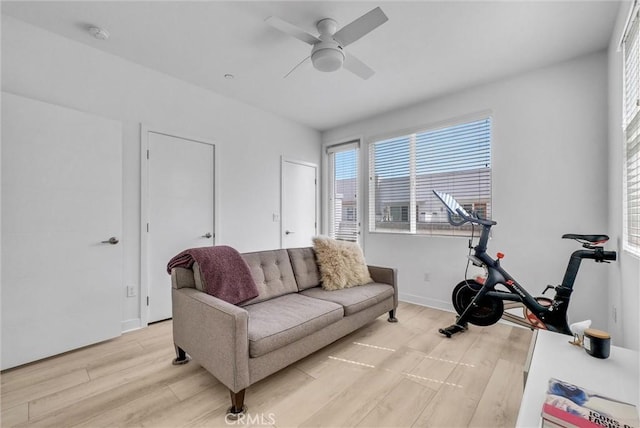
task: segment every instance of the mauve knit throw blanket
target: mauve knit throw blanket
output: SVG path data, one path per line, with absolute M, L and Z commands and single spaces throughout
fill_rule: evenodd
M 248 300 L 258 296 L 258 290 L 248 266 L 238 251 L 228 246 L 215 246 L 187 249 L 171 259 L 167 266 L 167 272 L 171 274 L 171 269 L 176 267 L 191 268 L 196 261 L 200 269 L 200 274 L 205 292 L 234 305 Z

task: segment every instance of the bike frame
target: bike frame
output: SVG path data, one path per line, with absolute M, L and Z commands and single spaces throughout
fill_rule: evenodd
M 511 314 L 503 314 L 504 318 L 532 328 L 541 328 L 569 335 L 572 335 L 567 320 L 567 313 L 576 277 L 583 259 L 592 259 L 598 262 L 616 259 L 616 251 L 607 251 L 596 245 L 607 241 L 608 236 L 574 235 L 566 235 L 562 237 L 575 239 L 582 243 L 584 249 L 577 250 L 572 253 L 561 284 L 557 286 L 547 286 L 543 293 L 550 288 L 555 290 L 555 295 L 548 305 L 543 305 L 510 275 L 499 263 L 502 257 L 499 253 L 496 260 L 487 253 L 487 247 L 490 236 L 491 227 L 498 224 L 494 221 L 481 218 L 476 214 L 470 214 L 451 196 L 434 190 L 434 194 L 447 206 L 449 223 L 455 226 L 460 226 L 468 222 L 482 226 L 482 231 L 478 243 L 474 248 L 474 254 L 468 256 L 474 265 L 485 268 L 487 275 L 471 301 L 457 318 L 455 324 L 439 331 L 449 337 L 455 333 L 466 329 L 468 319 L 472 317 L 470 313 L 483 298 L 500 299 L 502 306 L 504 301 L 509 301 L 524 305 L 536 319 L 528 321 Z M 498 285 L 504 286 L 507 291 L 495 290 Z M 462 220 L 454 220 L 453 215 L 459 216 Z M 606 238 L 602 240 L 593 241 L 598 238 Z
M 601 259 L 602 247 L 591 250 L 578 250 L 573 252 L 568 265 L 561 285 L 555 287 L 556 293 L 550 306 L 542 305 L 500 265 L 500 259 L 494 259 L 486 252 L 492 224 L 481 224 L 482 230 L 478 245 L 474 246 L 474 255 L 469 257 L 475 265 L 485 267 L 487 271 L 487 276 L 482 287 L 468 307 L 457 319 L 458 323 L 464 323 L 465 315 L 476 301 L 485 296 L 500 299 L 504 301 L 511 301 L 521 303 L 531 311 L 543 324 L 547 330 L 571 335 L 567 320 L 567 312 L 573 287 L 582 259 Z M 503 285 L 509 292 L 495 290 L 496 285 Z

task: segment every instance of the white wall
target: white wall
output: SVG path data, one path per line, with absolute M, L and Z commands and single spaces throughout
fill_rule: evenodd
M 621 4 L 619 14 L 608 51 L 609 82 L 609 133 L 608 137 L 609 149 L 609 230 L 612 238 L 618 242 L 619 258 L 614 268 L 610 270 L 609 281 L 609 293 L 610 305 L 617 307 L 617 322 L 610 315 L 609 328 L 614 337 L 622 337 L 625 346 L 634 349 L 639 349 L 640 339 L 640 333 L 638 309 L 640 305 L 640 294 L 638 289 L 640 285 L 640 260 L 626 252 L 621 251 L 623 235 L 622 211 L 623 197 L 622 191 L 623 169 L 623 146 L 622 111 L 623 75 L 622 66 L 623 62 L 622 53 L 619 48 L 627 17 L 633 2 L 628 1 Z
M 280 211 L 280 156 L 320 164 L 320 134 L 314 130 L 130 62 L 29 25 L 10 17 L 2 16 L 2 90 L 8 92 L 122 121 L 123 131 L 124 230 L 121 241 L 124 247 L 124 263 L 123 294 L 124 304 L 123 325 L 132 326 L 140 319 L 139 298 L 126 298 L 125 285 L 140 285 L 140 122 L 150 128 L 215 142 L 219 169 L 217 173 L 218 211 L 216 243 L 230 245 L 242 252 L 280 247 L 280 224 L 273 222 L 272 214 Z M 241 78 L 228 83 L 242 85 Z
M 570 253 L 578 247 L 575 242 L 561 239 L 563 233 L 608 233 L 607 114 L 607 57 L 604 51 L 413 106 L 324 132 L 323 144 L 333 144 L 360 135 L 367 143 L 377 136 L 449 120 L 484 111 L 491 111 L 493 118 L 493 218 L 498 221 L 489 251 L 506 253 L 503 266 L 534 295 L 540 295 L 546 284 L 560 284 Z M 451 309 L 450 294 L 454 285 L 464 277 L 468 239 L 364 233 L 364 249 L 368 262 L 398 267 L 400 300 Z M 571 320 L 592 319 L 594 327 L 607 329 L 607 278 L 612 266 L 585 262 L 578 277 L 570 311 Z M 362 151 L 362 164 L 366 165 L 366 143 Z M 430 282 L 424 281 L 425 273 L 429 274 Z

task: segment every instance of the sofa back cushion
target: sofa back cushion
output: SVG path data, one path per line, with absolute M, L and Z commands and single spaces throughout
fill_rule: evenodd
M 278 250 L 264 251 L 241 254 L 248 265 L 252 276 L 257 286 L 259 294 L 258 296 L 241 304 L 243 306 L 268 300 L 283 295 L 297 292 L 298 290 L 287 250 L 282 249 Z
M 297 284 L 298 288 L 300 291 L 318 286 L 320 283 L 320 275 L 314 250 L 310 247 L 303 248 L 287 249 Z

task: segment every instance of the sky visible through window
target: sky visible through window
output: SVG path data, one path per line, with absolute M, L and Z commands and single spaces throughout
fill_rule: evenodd
M 355 178 L 356 172 L 356 168 L 353 167 L 356 163 L 356 154 L 357 150 L 353 149 L 351 150 L 341 151 L 335 153 L 335 180 L 339 180 L 350 179 Z

